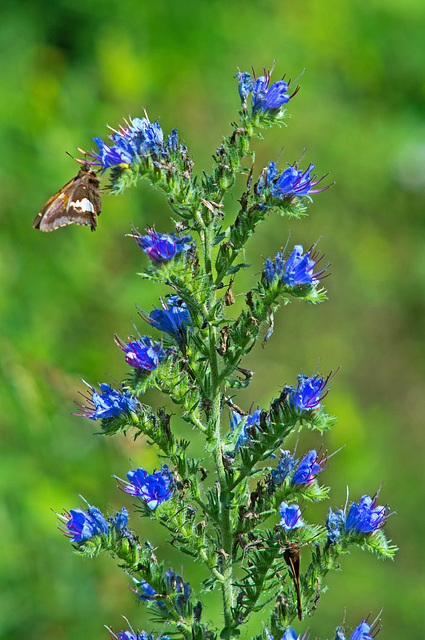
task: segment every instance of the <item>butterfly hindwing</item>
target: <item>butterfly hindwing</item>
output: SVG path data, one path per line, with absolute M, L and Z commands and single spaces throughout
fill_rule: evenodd
M 76 177 L 71 180 L 55 194 L 50 198 L 34 219 L 32 226 L 46 232 L 74 223 L 80 225 L 90 225 L 92 230 L 96 230 L 97 218 L 101 211 L 101 199 L 99 193 L 99 180 L 90 165 L 84 164 Z

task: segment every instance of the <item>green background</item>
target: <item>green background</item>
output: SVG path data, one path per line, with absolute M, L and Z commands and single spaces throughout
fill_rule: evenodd
M 105 196 L 97 233 L 73 226 L 47 235 L 32 230 L 31 221 L 46 199 L 76 173 L 76 165 L 64 152 L 76 153 L 76 147 L 90 148 L 92 136 L 106 137 L 105 122 L 115 127 L 124 116 L 140 116 L 144 106 L 167 132 L 175 126 L 192 151 L 198 171 L 211 167 L 211 156 L 239 106 L 235 71 L 276 63 L 275 77 L 302 75 L 300 92 L 290 104 L 289 128 L 267 132 L 263 143 L 256 143 L 258 169 L 282 151 L 281 166 L 298 159 L 306 149 L 305 163 L 314 162 L 320 175 L 330 170 L 334 188 L 314 198 L 309 217 L 297 222 L 271 216 L 248 246 L 246 259 L 253 265 L 243 284 L 247 287 L 255 282 L 264 260 L 287 242 L 309 245 L 321 237 L 319 246 L 332 263 L 328 303 L 314 308 L 295 302 L 277 315 L 275 332 L 265 350 L 256 349 L 245 364 L 256 371 L 251 387 L 236 398 L 239 405 L 266 407 L 285 383 L 294 383 L 297 374 L 341 368 L 326 400 L 326 409 L 340 419 L 323 444 L 330 452 L 347 445 L 330 460 L 321 480 L 332 486 L 331 501 L 309 512 L 322 519 L 329 505 L 343 506 L 348 484 L 351 500 L 375 491 L 383 480 L 380 500 L 398 513 L 390 518 L 385 531 L 401 548 L 394 562 L 380 562 L 368 553 L 356 552 L 342 560 L 343 572 L 331 576 L 314 618 L 298 624 L 299 633 L 310 626 L 312 637 L 332 638 L 346 611 L 347 624 L 354 626 L 371 611 L 374 617 L 383 607 L 381 639 L 423 637 L 425 603 L 423 535 L 424 524 L 425 306 L 425 126 L 424 122 L 425 6 L 421 0 L 322 0 L 233 2 L 191 1 L 20 1 L 1 4 L 0 189 L 1 428 L 0 502 L 0 637 L 10 640 L 108 638 L 104 623 L 118 631 L 126 627 L 121 615 L 127 615 L 134 628 L 150 630 L 143 605 L 136 605 L 125 576 L 104 556 L 90 563 L 72 555 L 69 543 L 56 529 L 56 512 L 77 506 L 79 493 L 103 510 L 132 504 L 128 496 L 118 493 L 112 474 L 123 477 L 133 463 L 151 469 L 157 464 L 154 453 L 128 439 L 93 437 L 97 423 L 72 416 L 82 377 L 92 383 L 122 378 L 127 370 L 122 353 L 112 342 L 114 332 L 125 338 L 138 320 L 135 302 L 149 311 L 165 290 L 154 290 L 134 275 L 145 261 L 135 243 L 125 236 L 132 221 L 141 228 L 154 223 L 159 231 L 171 231 L 170 212 L 161 195 L 142 185 L 118 198 Z M 162 542 L 157 553 L 179 572 L 181 560 Z M 322 444 L 317 434 L 310 434 L 298 443 L 299 453 Z M 156 536 L 151 523 L 133 521 L 141 536 Z M 217 602 L 212 598 L 204 615 L 220 624 Z M 185 563 L 184 576 L 196 585 L 202 576 Z M 229 220 L 237 209 L 236 197 L 226 203 Z

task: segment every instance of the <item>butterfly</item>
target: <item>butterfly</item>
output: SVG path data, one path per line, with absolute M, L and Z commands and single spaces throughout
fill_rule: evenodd
M 97 217 L 101 212 L 100 183 L 96 173 L 88 163 L 84 163 L 76 176 L 66 184 L 48 200 L 36 216 L 33 222 L 33 227 L 42 231 L 48 232 L 73 223 L 80 225 L 90 225 L 93 232 L 97 227 Z

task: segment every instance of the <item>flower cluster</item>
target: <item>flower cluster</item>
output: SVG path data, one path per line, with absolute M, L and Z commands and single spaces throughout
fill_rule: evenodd
M 307 169 L 303 171 L 298 169 L 298 165 L 290 166 L 279 174 L 277 170 L 275 162 L 270 162 L 268 166 L 262 172 L 258 181 L 255 186 L 255 192 L 257 196 L 263 196 L 267 200 L 271 199 L 284 200 L 291 200 L 295 197 L 307 197 L 311 201 L 311 194 L 319 193 L 328 189 L 330 185 L 316 189 L 315 187 L 327 176 L 317 179 L 316 175 L 311 174 L 316 165 L 310 164 Z
M 151 229 L 147 229 L 147 235 L 143 235 L 137 230 L 131 235 L 147 256 L 152 262 L 160 264 L 168 262 L 181 253 L 188 251 L 192 243 L 192 237 L 188 235 L 178 238 L 174 233 L 170 234 L 164 234 L 158 233 Z
M 143 370 L 149 372 L 157 368 L 171 350 L 164 350 L 161 343 L 153 341 L 151 337 L 147 336 L 139 337 L 139 340 L 131 340 L 126 344 L 117 336 L 115 336 L 115 342 L 126 354 L 125 358 L 127 363 L 134 368 Z
M 172 494 L 174 487 L 174 483 L 167 465 L 163 465 L 160 471 L 149 474 L 141 468 L 129 471 L 126 475 L 128 483 L 118 478 L 120 488 L 125 492 L 129 494 L 143 499 L 152 511 L 161 503 L 169 500 Z
M 325 272 L 329 265 L 314 273 L 314 268 L 323 258 L 318 252 L 312 253 L 311 249 L 303 256 L 303 245 L 295 245 L 289 257 L 285 261 L 281 252 L 277 253 L 274 261 L 267 259 L 265 263 L 264 276 L 266 284 L 272 284 L 277 281 L 290 287 L 297 287 L 305 285 L 314 286 L 324 277 L 323 273 Z
M 117 417 L 127 413 L 136 411 L 139 403 L 135 397 L 131 395 L 129 391 L 120 392 L 112 388 L 106 383 L 99 384 L 100 389 L 100 393 L 96 391 L 93 387 L 85 383 L 92 392 L 91 397 L 82 395 L 86 399 L 88 406 L 78 403 L 84 410 L 83 414 L 78 414 L 89 418 L 95 420 L 106 418 Z
M 259 111 L 264 112 L 277 110 L 288 103 L 290 99 L 294 97 L 300 88 L 296 88 L 290 96 L 288 91 L 294 83 L 289 84 L 282 79 L 274 83 L 270 84 L 270 79 L 273 69 L 268 73 L 264 68 L 264 75 L 257 78 L 252 79 L 250 74 L 246 72 L 238 72 L 236 76 L 238 80 L 238 88 L 243 108 L 246 108 L 248 95 L 252 94 L 251 98 L 252 112 L 255 113 Z
M 158 122 L 150 122 L 147 117 L 130 119 L 129 123 L 125 120 L 125 126 L 120 125 L 119 130 L 114 132 L 110 135 L 113 145 L 109 146 L 99 137 L 93 138 L 99 150 L 90 154 L 93 159 L 92 164 L 99 165 L 105 170 L 117 165 L 129 165 L 147 157 L 167 159 L 178 151 L 178 139 L 177 130 L 174 128 L 164 144 L 164 134 Z

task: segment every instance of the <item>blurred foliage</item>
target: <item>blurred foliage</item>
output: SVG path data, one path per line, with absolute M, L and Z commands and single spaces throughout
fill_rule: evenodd
M 64 152 L 76 153 L 76 147 L 90 148 L 92 136 L 106 136 L 105 122 L 115 127 L 124 115 L 140 116 L 143 104 L 167 133 L 175 125 L 193 153 L 199 171 L 210 166 L 210 158 L 240 103 L 234 72 L 277 62 L 276 78 L 285 72 L 294 79 L 304 68 L 301 91 L 290 104 L 291 126 L 258 145 L 257 168 L 282 153 L 281 165 L 298 159 L 306 148 L 305 162 L 314 162 L 320 175 L 329 170 L 337 184 L 331 191 L 317 196 L 310 217 L 290 224 L 291 241 L 308 246 L 322 236 L 319 247 L 334 265 L 328 282 L 330 301 L 318 308 L 294 303 L 280 312 L 268 348 L 252 353 L 246 366 L 257 371 L 249 392 L 238 393 L 237 404 L 264 406 L 301 372 L 311 374 L 319 362 L 322 372 L 342 366 L 326 401 L 326 409 L 340 420 L 323 445 L 331 451 L 346 445 L 330 462 L 323 481 L 332 486 L 331 505 L 342 506 L 348 483 L 352 500 L 373 491 L 384 481 L 380 502 L 387 501 L 398 514 L 388 521 L 387 533 L 401 547 L 395 563 L 378 563 L 365 553 L 345 558 L 341 574 L 331 576 L 314 620 L 299 625 L 300 632 L 309 624 L 314 635 L 331 637 L 346 608 L 348 625 L 384 608 L 382 638 L 421 637 L 425 620 L 423 477 L 425 394 L 425 244 L 424 3 L 419 0 L 322 1 L 318 0 L 171 2 L 53 0 L 19 0 L 0 5 L 0 40 L 2 47 L 0 117 L 0 186 L 1 386 L 1 569 L 0 636 L 13 640 L 107 638 L 106 623 L 117 631 L 126 626 L 120 616 L 126 614 L 134 627 L 144 628 L 144 608 L 135 604 L 124 575 L 103 558 L 87 564 L 72 556 L 69 544 L 56 529 L 54 511 L 77 506 L 79 492 L 99 508 L 130 506 L 129 498 L 118 493 L 112 475 L 124 476 L 131 460 L 148 468 L 157 464 L 152 452 L 124 438 L 104 439 L 92 436 L 97 424 L 72 415 L 83 377 L 91 383 L 122 377 L 127 367 L 111 339 L 115 331 L 124 338 L 138 320 L 135 303 L 148 310 L 164 291 L 153 291 L 135 275 L 144 257 L 126 234 L 132 221 L 141 228 L 154 222 L 159 231 L 170 230 L 170 213 L 161 196 L 142 187 L 119 198 L 105 196 L 97 233 L 73 226 L 45 236 L 33 230 L 30 223 L 45 200 L 76 173 L 76 165 Z M 288 224 L 277 218 L 268 219 L 248 257 L 253 266 L 246 285 L 288 238 Z M 173 564 L 173 549 L 162 543 L 158 552 Z M 321 446 L 313 434 L 299 446 Z M 206 617 L 218 615 L 214 598 Z M 323 517 L 328 506 L 316 507 Z M 237 207 L 229 201 L 228 216 Z

